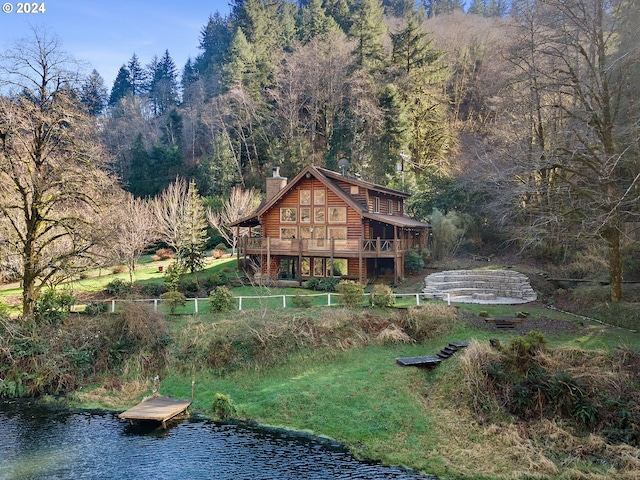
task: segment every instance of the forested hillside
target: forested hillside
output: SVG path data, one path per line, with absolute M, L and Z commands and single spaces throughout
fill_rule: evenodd
M 569 263 L 579 255 L 610 274 L 612 300 L 620 300 L 622 279 L 640 275 L 637 235 L 639 209 L 640 63 L 640 6 L 632 0 L 473 0 L 464 12 L 459 0 L 384 0 L 322 0 L 292 1 L 234 0 L 227 17 L 217 13 L 204 20 L 200 37 L 193 40 L 198 54 L 181 67 L 172 61 L 170 38 L 153 59 L 141 59 L 134 53 L 124 61 L 111 88 L 106 87 L 97 71 L 84 81 L 76 96 L 97 120 L 104 144 L 114 160 L 112 168 L 128 191 L 138 198 L 156 197 L 178 177 L 194 180 L 197 190 L 215 210 L 235 187 L 264 189 L 264 177 L 273 165 L 290 178 L 308 164 L 335 169 L 340 158 L 349 160 L 348 174 L 411 192 L 408 213 L 419 220 L 431 220 L 434 214 L 472 249 L 511 245 L 545 260 Z

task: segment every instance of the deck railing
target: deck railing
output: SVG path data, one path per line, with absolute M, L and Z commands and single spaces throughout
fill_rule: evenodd
M 268 250 L 275 254 L 279 253 L 320 252 L 356 253 L 372 254 L 379 253 L 390 254 L 397 251 L 402 251 L 404 244 L 403 240 L 385 239 L 378 238 L 362 240 L 356 239 L 283 239 L 267 237 L 242 237 L 239 243 L 239 251 L 241 255 L 245 253 L 264 253 Z

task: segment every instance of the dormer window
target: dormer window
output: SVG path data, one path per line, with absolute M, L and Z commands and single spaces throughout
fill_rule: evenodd
M 380 213 L 380 198 L 378 197 L 374 197 L 373 208 L 373 212 L 376 213 Z

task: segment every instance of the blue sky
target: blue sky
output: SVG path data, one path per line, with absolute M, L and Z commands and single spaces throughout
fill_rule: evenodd
M 143 65 L 148 64 L 154 55 L 160 56 L 168 49 L 180 73 L 189 57 L 195 58 L 200 51 L 197 47 L 201 30 L 206 24 L 210 15 L 218 11 L 224 16 L 229 12 L 229 0 L 156 0 L 152 1 L 136 0 L 46 0 L 37 4 L 44 4 L 45 13 L 17 14 L 18 0 L 0 0 L 4 12 L 8 2 L 12 8 L 12 13 L 0 13 L 0 46 L 2 50 L 24 38 L 32 38 L 32 28 L 46 28 L 48 32 L 57 35 L 61 42 L 62 49 L 78 60 L 88 63 L 88 72 L 95 68 L 105 80 L 105 85 L 110 89 L 121 65 L 127 62 L 135 52 Z

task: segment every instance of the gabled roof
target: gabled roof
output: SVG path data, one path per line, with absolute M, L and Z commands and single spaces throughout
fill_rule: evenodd
M 369 213 L 367 206 L 363 205 L 337 185 L 335 181 L 339 180 L 351 184 L 360 186 L 367 189 L 400 197 L 404 199 L 410 197 L 407 193 L 360 180 L 355 178 L 345 176 L 333 171 L 313 166 L 307 166 L 297 175 L 270 200 L 262 203 L 253 214 L 239 219 L 230 226 L 254 227 L 260 224 L 260 217 L 271 208 L 282 198 L 295 187 L 301 179 L 310 176 L 314 177 L 344 201 L 349 206 L 364 217 L 397 226 L 406 227 L 427 228 L 427 224 L 402 216 L 388 216 Z

